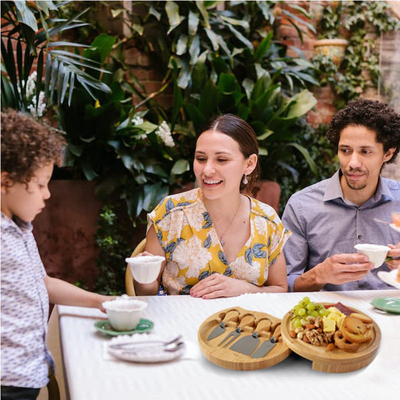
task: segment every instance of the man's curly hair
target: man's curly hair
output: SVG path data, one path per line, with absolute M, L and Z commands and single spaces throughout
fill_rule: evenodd
M 60 166 L 62 162 L 66 142 L 63 137 L 44 126 L 29 116 L 13 110 L 8 110 L 1 113 L 1 172 L 8 172 L 8 177 L 12 184 L 17 182 L 26 183 L 30 181 L 36 170 L 52 162 Z
M 358 99 L 348 104 L 345 108 L 336 113 L 331 122 L 326 135 L 329 141 L 337 147 L 340 139 L 340 133 L 348 126 L 352 125 L 359 126 L 363 126 L 375 132 L 376 134 L 376 141 L 383 144 L 384 152 L 388 151 L 391 148 L 396 148 L 392 158 L 387 163 L 393 163 L 395 160 L 400 149 L 400 115 L 387 105 L 378 101 L 363 99 Z

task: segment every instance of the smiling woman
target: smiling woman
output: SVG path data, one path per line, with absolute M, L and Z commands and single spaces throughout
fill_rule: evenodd
M 161 280 L 168 294 L 189 294 L 194 297 L 211 298 L 234 296 L 250 292 L 287 291 L 285 260 L 281 253 L 284 245 L 290 234 L 284 227 L 273 208 L 241 193 L 245 189 L 251 189 L 259 176 L 258 149 L 257 141 L 254 131 L 245 121 L 234 115 L 228 114 L 217 118 L 198 136 L 195 153 L 194 167 L 198 188 L 187 192 L 167 197 L 148 215 L 148 228 L 145 254 L 153 254 L 165 256 L 166 260 L 156 282 L 146 285 L 135 282 L 136 292 L 141 295 L 156 294 Z

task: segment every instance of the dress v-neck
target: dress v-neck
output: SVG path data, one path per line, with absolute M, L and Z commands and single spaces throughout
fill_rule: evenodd
M 221 243 L 210 214 L 209 213 L 199 195 L 198 199 L 201 203 L 204 210 L 209 215 L 211 223 L 211 227 L 208 229 L 213 229 L 215 233 L 215 235 L 218 240 L 218 244 L 228 263 L 228 265 L 230 265 L 236 262 L 241 254 L 245 248 L 249 247 L 250 243 L 251 243 L 251 239 L 253 236 L 253 225 L 251 221 L 251 214 L 253 207 L 253 201 L 249 196 L 245 195 L 244 195 L 250 202 L 250 212 L 249 216 L 250 228 L 250 235 L 248 239 L 247 239 L 245 243 L 236 255 L 235 259 L 233 261 L 229 262 L 225 252 Z

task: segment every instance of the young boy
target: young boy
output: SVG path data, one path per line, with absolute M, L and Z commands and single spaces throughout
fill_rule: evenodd
M 26 115 L 10 110 L 1 114 L 1 299 L 1 399 L 36 399 L 41 388 L 48 383 L 49 370 L 54 372 L 54 362 L 46 346 L 47 325 L 49 309 L 49 303 L 98 308 L 102 310 L 102 303 L 111 298 L 80 289 L 69 283 L 47 276 L 39 255 L 36 243 L 33 235 L 31 221 L 45 208 L 45 202 L 50 196 L 48 186 L 55 162 L 58 166 L 61 162 L 65 142 L 62 138 Z

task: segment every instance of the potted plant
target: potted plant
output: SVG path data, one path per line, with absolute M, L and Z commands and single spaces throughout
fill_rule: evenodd
M 339 67 L 343 60 L 346 48 L 348 44 L 347 39 L 339 38 L 342 19 L 342 12 L 341 11 L 343 6 L 338 2 L 329 2 L 332 3 L 324 9 L 318 24 L 319 39 L 314 44 L 314 54 L 321 54 L 332 59 L 335 65 Z

